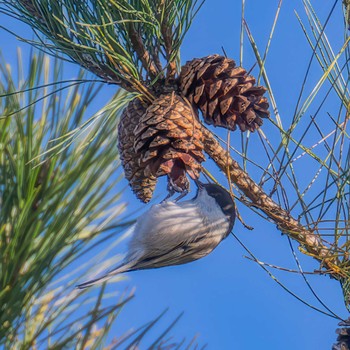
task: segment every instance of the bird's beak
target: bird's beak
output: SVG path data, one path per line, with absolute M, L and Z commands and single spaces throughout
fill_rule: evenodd
M 200 190 L 204 188 L 204 183 L 202 183 L 199 179 L 195 178 L 194 180 L 196 185 L 197 185 L 198 189 Z

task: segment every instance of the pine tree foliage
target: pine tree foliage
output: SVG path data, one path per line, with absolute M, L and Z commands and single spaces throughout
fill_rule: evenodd
M 179 54 L 182 41 L 196 13 L 201 5 L 197 0 L 145 1 L 114 0 L 82 1 L 25 0 L 21 1 L 4 1 L 4 11 L 26 23 L 50 40 L 52 44 L 39 41 L 32 43 L 37 47 L 53 52 L 58 51 L 67 55 L 70 59 L 99 76 L 106 82 L 118 84 L 130 91 L 138 91 L 144 93 L 146 98 L 150 98 L 152 90 L 173 80 L 179 67 Z M 13 9 L 18 10 L 14 14 Z
M 106 294 L 104 285 L 99 291 L 96 298 L 88 298 L 74 287 L 83 272 L 94 268 L 94 261 L 76 265 L 88 254 L 93 254 L 107 241 L 112 248 L 123 238 L 117 235 L 131 224 L 121 219 L 127 205 L 120 198 L 118 150 L 115 143 L 117 130 L 116 125 L 122 110 L 131 97 L 120 90 L 110 102 L 89 120 L 86 116 L 101 88 L 93 84 L 80 84 L 86 80 L 82 72 L 77 79 L 60 83 L 63 74 L 62 65 L 57 60 L 52 64 L 49 57 L 42 54 L 31 56 L 29 71 L 24 68 L 22 54 L 18 52 L 18 82 L 13 79 L 11 67 L 2 60 L 0 64 L 0 287 L 0 345 L 5 349 L 60 349 L 64 348 L 85 349 L 97 349 L 104 345 L 110 349 L 134 347 L 145 343 L 144 338 L 160 320 L 163 314 L 141 327 L 107 341 L 106 336 L 112 324 L 125 306 L 134 297 L 133 292 Z M 162 335 L 156 334 L 151 342 L 160 349 L 178 346 L 182 341 L 170 343 L 164 338 L 176 323 L 178 318 L 163 331 Z
M 282 2 L 278 6 L 266 48 L 260 50 L 242 10 L 242 28 L 241 45 L 250 45 L 260 69 L 259 78 L 267 88 L 271 105 L 269 127 L 257 131 L 259 138 L 252 139 L 250 132 L 241 135 L 241 144 L 238 148 L 230 139 L 226 142 L 210 129 L 201 124 L 204 150 L 226 176 L 232 186 L 238 200 L 253 211 L 272 223 L 281 232 L 296 242 L 299 250 L 304 254 L 315 259 L 318 273 L 327 274 L 340 282 L 344 293 L 345 304 L 349 309 L 350 301 L 349 225 L 350 208 L 349 173 L 350 169 L 349 146 L 349 45 L 350 39 L 348 30 L 349 14 L 349 1 L 335 1 L 325 22 L 320 20 L 310 0 L 300 0 L 306 14 L 295 14 L 310 46 L 310 59 L 294 114 L 287 123 L 277 104 L 266 66 Z M 19 1 L 1 0 L 2 11 L 33 26 L 41 39 L 31 44 L 53 53 L 63 53 L 107 82 L 118 84 L 128 91 L 137 92 L 142 100 L 152 103 L 159 94 L 176 85 L 174 81 L 180 72 L 179 51 L 183 38 L 201 4 L 189 0 L 167 1 L 159 0 L 131 1 L 73 1 L 23 0 Z M 337 49 L 333 48 L 327 36 L 328 19 L 342 6 L 344 25 L 344 40 Z M 317 61 L 322 72 L 318 81 L 308 91 L 309 67 Z M 328 97 L 332 94 L 338 97 L 336 109 L 327 108 Z M 333 317 L 338 317 L 321 302 L 322 306 Z M 310 171 L 305 174 L 306 165 Z M 300 267 L 299 272 L 305 277 Z

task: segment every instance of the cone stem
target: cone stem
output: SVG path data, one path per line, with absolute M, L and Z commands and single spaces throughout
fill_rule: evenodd
M 161 32 L 164 42 L 165 49 L 166 59 L 168 63 L 167 67 L 166 80 L 168 82 L 174 79 L 176 75 L 177 71 L 176 58 L 172 57 L 173 47 L 173 30 L 172 25 L 169 24 L 168 21 L 170 13 L 169 12 L 170 8 L 164 0 L 162 3 L 164 10 L 164 16 L 162 20 Z
M 254 207 L 262 211 L 272 220 L 276 223 L 278 228 L 282 233 L 286 234 L 291 238 L 299 242 L 302 246 L 300 250 L 304 253 L 313 257 L 321 263 L 323 267 L 327 268 L 334 278 L 340 280 L 344 278 L 332 255 L 333 255 L 329 248 L 323 244 L 319 236 L 315 234 L 312 230 L 307 229 L 303 226 L 288 212 L 271 199 L 258 184 L 253 181 L 250 177 L 239 165 L 222 146 L 208 129 L 202 125 L 202 131 L 204 135 L 204 151 L 213 159 L 216 164 L 244 194 L 251 201 L 247 204 Z
M 133 23 L 131 21 L 129 24 L 129 30 L 130 40 L 134 49 L 141 61 L 143 66 L 150 75 L 151 79 L 152 80 L 156 78 L 158 74 L 157 68 L 155 66 L 152 61 L 149 53 L 146 49 L 144 45 L 141 37 L 136 30 Z

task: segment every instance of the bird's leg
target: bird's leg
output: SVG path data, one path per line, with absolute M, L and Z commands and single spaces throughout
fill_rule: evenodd
M 164 200 L 162 202 L 166 201 L 167 200 L 172 196 L 173 196 L 176 191 L 181 194 L 173 201 L 176 202 L 178 201 L 188 194 L 189 190 L 189 189 L 188 185 L 184 186 L 184 188 L 179 186 L 173 179 L 172 177 L 168 175 L 168 184 L 167 189 L 169 193 L 168 194 Z
M 166 201 L 175 194 L 175 193 L 178 189 L 178 188 L 174 183 L 171 177 L 168 174 L 168 181 L 167 188 L 168 194 L 161 202 L 161 203 Z
M 177 202 L 188 194 L 189 191 L 186 189 L 176 198 L 175 198 L 174 202 Z
M 173 196 L 175 192 L 174 190 L 170 190 L 168 186 L 168 192 L 167 196 L 160 202 L 162 203 L 168 200 L 169 198 Z
M 204 183 L 199 180 L 199 179 L 195 177 L 194 179 L 193 179 L 198 188 L 198 189 L 202 189 L 204 184 Z

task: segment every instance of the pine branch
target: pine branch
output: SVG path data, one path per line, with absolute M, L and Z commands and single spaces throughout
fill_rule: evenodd
M 142 39 L 135 29 L 134 23 L 130 22 L 128 24 L 129 37 L 131 42 L 134 49 L 141 61 L 145 70 L 149 73 L 150 77 L 151 80 L 155 79 L 160 72 L 158 71 L 156 67 L 153 63 L 150 56 L 149 52 L 146 50 L 144 45 L 142 41 Z
M 52 41 L 55 48 L 108 82 L 116 83 L 130 91 L 136 91 L 142 94 L 142 98 L 150 102 L 164 90 L 165 85 L 173 80 L 178 70 L 180 45 L 198 8 L 197 1 L 181 0 L 109 1 L 108 5 L 102 0 L 95 2 L 80 2 L 77 6 L 73 0 L 63 0 L 58 7 L 55 1 L 47 0 L 20 0 L 22 6 L 18 6 L 15 1 L 2 1 L 23 15 L 22 19 L 36 28 Z M 205 137 L 205 150 L 217 165 L 240 190 L 245 196 L 244 201 L 247 206 L 257 208 L 276 224 L 279 230 L 298 242 L 302 252 L 315 258 L 328 273 L 343 283 L 343 291 L 348 290 L 349 269 L 348 252 L 348 240 L 341 246 L 339 239 L 345 233 L 339 233 L 337 223 L 334 236 L 336 242 L 332 245 L 323 240 L 316 226 L 322 222 L 323 215 L 329 211 L 332 203 L 341 195 L 348 180 L 343 180 L 347 175 L 340 164 L 336 172 L 325 160 L 303 145 L 304 134 L 299 140 L 292 134 L 327 78 L 347 109 L 347 86 L 346 79 L 338 79 L 343 69 L 338 66 L 338 60 L 347 48 L 349 38 L 336 56 L 328 45 L 328 40 L 318 19 L 311 9 L 309 19 L 313 29 L 314 44 L 311 36 L 306 35 L 317 59 L 321 64 L 324 74 L 295 116 L 292 126 L 286 131 L 282 126 L 282 122 L 277 111 L 276 124 L 280 133 L 280 144 L 272 150 L 272 157 L 267 168 L 274 167 L 273 161 L 279 157 L 279 151 L 283 151 L 282 159 L 274 170 L 278 175 L 278 182 L 283 176 L 287 177 L 297 196 L 296 202 L 287 208 L 302 207 L 301 217 L 308 221 L 304 226 L 270 196 L 249 176 L 220 144 L 212 133 L 203 126 L 202 130 Z M 326 181 L 326 191 L 307 204 L 303 197 L 310 189 L 320 174 L 316 173 L 303 192 L 299 187 L 299 182 L 293 167 L 294 156 L 297 149 L 301 149 L 320 164 L 320 172 L 324 167 L 329 175 Z M 270 94 L 273 110 L 278 111 L 265 68 L 265 63 L 272 33 L 263 58 L 261 56 L 247 24 L 244 21 L 248 36 Z M 338 144 L 336 133 L 342 134 L 344 138 L 348 136 L 338 119 L 333 146 L 326 145 L 330 150 Z M 338 192 L 331 198 L 326 198 L 327 188 L 339 183 Z M 275 183 L 277 195 L 281 195 L 287 204 L 289 202 L 286 193 L 281 184 L 281 193 L 277 193 L 279 184 Z M 318 217 L 314 220 L 312 213 L 314 201 L 320 208 Z M 346 203 L 338 200 L 338 211 L 344 210 Z M 329 150 L 329 157 L 337 163 L 337 157 Z M 348 1 L 342 0 L 347 9 L 345 15 L 348 20 Z M 68 18 L 59 19 L 66 10 Z M 175 82 L 170 88 L 176 90 Z M 165 59 L 165 68 L 161 65 Z M 338 222 L 339 215 L 333 222 Z M 292 149 L 291 143 L 297 145 Z M 165 82 L 163 74 L 166 70 Z M 242 154 L 246 157 L 246 149 Z
M 50 0 L 2 0 L 4 13 L 10 13 L 29 25 L 38 33 L 42 34 L 53 43 L 49 44 L 40 37 L 38 42 L 30 42 L 34 45 L 52 54 L 65 54 L 73 61 L 100 77 L 105 81 L 112 84 L 117 84 L 126 90 L 148 95 L 148 99 L 153 86 L 160 80 L 157 89 L 163 85 L 163 75 L 166 70 L 166 82 L 175 86 L 174 79 L 178 69 L 180 46 L 191 23 L 201 4 L 197 5 L 197 0 L 176 0 L 169 1 L 159 0 L 133 1 L 125 0 L 115 1 L 77 2 L 73 0 L 56 1 Z
M 171 27 L 168 23 L 168 19 L 170 14 L 170 10 L 169 6 L 166 1 L 162 1 L 161 5 L 162 9 L 161 31 L 164 42 L 166 57 L 168 63 L 166 80 L 169 81 L 175 78 L 176 72 L 177 72 L 176 61 L 171 57 L 173 49 L 173 44 Z
M 277 226 L 280 231 L 300 243 L 306 254 L 311 256 L 321 263 L 322 266 L 329 270 L 328 273 L 338 280 L 342 280 L 348 276 L 337 266 L 338 260 L 332 256 L 337 256 L 328 247 L 324 245 L 320 237 L 311 230 L 307 229 L 303 226 L 285 210 L 270 198 L 259 185 L 254 182 L 248 174 L 238 164 L 216 139 L 212 132 L 202 125 L 202 131 L 204 135 L 204 144 L 206 153 L 213 159 L 216 164 L 243 193 L 246 197 L 250 199 L 246 204 L 257 208 L 265 213 Z

